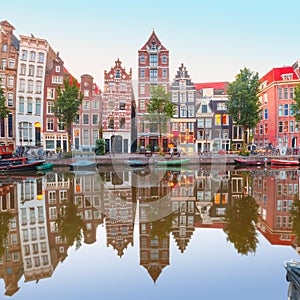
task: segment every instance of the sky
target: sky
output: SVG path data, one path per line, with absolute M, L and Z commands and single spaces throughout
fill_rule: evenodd
M 54 50 L 59 53 L 70 73 L 78 79 L 84 74 L 91 74 L 96 82 L 102 89 L 104 72 L 115 65 L 115 61 L 119 58 L 127 72 L 132 68 L 133 80 L 137 81 L 138 51 L 147 41 L 154 29 L 161 42 L 170 51 L 170 80 L 173 80 L 181 63 L 185 64 L 193 83 L 227 81 L 233 81 L 240 70 L 246 67 L 262 76 L 275 67 L 288 66 L 300 59 L 300 31 L 299 20 L 300 0 L 277 1 L 265 0 L 209 0 L 178 1 L 174 0 L 128 1 L 120 0 L 110 1 L 106 0 L 64 1 L 59 0 L 45 1 L 30 0 L 24 1 L 11 0 L 0 3 L 0 21 L 6 20 L 14 26 L 16 36 L 33 34 L 37 37 L 46 39 Z

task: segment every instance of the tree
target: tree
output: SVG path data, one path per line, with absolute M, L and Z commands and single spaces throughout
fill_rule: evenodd
M 77 81 L 72 77 L 72 85 L 70 82 L 69 78 L 64 78 L 64 90 L 59 86 L 57 89 L 58 96 L 54 104 L 54 113 L 57 118 L 64 124 L 64 128 L 68 131 L 68 149 L 71 150 L 71 138 L 72 140 L 71 132 L 72 124 L 78 112 L 83 99 L 83 95 L 80 91 L 80 89 L 77 85 Z
M 7 212 L 0 212 L 0 257 L 2 257 L 8 244 L 9 228 L 10 221 L 13 217 L 13 215 L 11 213 Z
M 172 118 L 175 113 L 175 104 L 172 103 L 170 99 L 170 93 L 166 92 L 163 86 L 159 85 L 155 86 L 150 86 L 150 100 L 147 106 L 148 115 L 145 116 L 145 119 L 149 121 L 153 125 L 157 127 L 159 134 L 159 139 L 160 147 L 162 144 L 162 133 L 166 133 L 170 119 Z
M 6 100 L 4 92 L 2 88 L 0 86 L 0 118 L 2 119 L 7 117 L 10 112 L 10 110 L 6 107 L 5 102 L 6 104 Z
M 78 206 L 72 201 L 68 201 L 61 209 L 60 213 L 57 218 L 56 225 L 61 235 L 62 239 L 66 240 L 67 244 L 71 246 L 75 243 L 76 250 L 80 248 L 81 244 L 82 236 L 82 231 L 86 230 L 85 224 L 82 218 L 78 212 Z
M 232 117 L 233 121 L 238 125 L 243 126 L 244 135 L 243 139 L 244 147 L 245 148 L 247 137 L 247 133 L 249 129 L 253 129 L 257 124 L 260 120 L 261 107 L 258 95 L 259 91 L 260 82 L 258 73 L 252 73 L 249 69 L 245 68 L 239 71 L 241 72 L 236 76 L 236 80 L 229 84 L 227 90 L 229 100 L 227 103 L 228 112 Z
M 253 197 L 247 195 L 243 197 L 236 199 L 231 207 L 226 211 L 225 220 L 226 223 L 223 230 L 227 235 L 227 240 L 233 243 L 235 247 L 239 254 L 246 255 L 249 253 L 247 252 L 255 253 L 256 249 L 257 242 L 258 242 L 255 224 L 257 223 L 258 219 L 258 206 Z
M 300 84 L 299 84 L 295 87 L 294 92 L 294 102 L 292 106 L 293 116 L 294 116 L 296 121 L 299 122 L 300 122 Z
M 106 144 L 105 143 L 105 139 L 101 138 L 97 139 L 96 138 L 95 153 L 97 155 L 104 155 L 105 153 L 105 148 Z

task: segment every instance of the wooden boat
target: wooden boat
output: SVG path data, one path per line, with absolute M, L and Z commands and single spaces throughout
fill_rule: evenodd
M 263 166 L 268 162 L 266 162 L 262 160 L 256 160 L 240 159 L 234 159 L 235 163 L 240 166 Z
M 45 163 L 41 165 L 36 166 L 36 170 L 41 171 L 52 169 L 53 165 L 53 163 L 49 162 L 50 163 Z
M 292 259 L 293 260 L 285 261 L 284 266 L 287 272 L 286 275 L 286 280 L 293 283 L 295 287 L 298 292 L 298 296 L 299 295 L 300 287 L 300 262 Z M 299 299 L 298 297 L 296 298 L 289 298 L 292 299 Z
M 71 170 L 96 170 L 96 163 L 95 161 L 83 160 L 79 160 L 74 162 L 70 164 L 69 165 Z
M 24 157 L 20 157 L 22 158 L 11 158 L 0 160 L 0 173 L 1 173 L 22 172 L 36 170 L 36 167 L 41 165 L 45 163 L 45 160 L 31 160 Z
M 270 160 L 271 166 L 299 166 L 300 164 L 298 160 L 279 159 L 272 159 Z
M 128 160 L 127 163 L 132 167 L 141 167 L 149 165 L 149 162 L 148 161 L 138 160 Z
M 185 165 L 189 163 L 190 159 L 188 158 L 184 159 L 171 159 L 159 161 L 155 161 L 156 165 L 161 166 L 174 166 Z

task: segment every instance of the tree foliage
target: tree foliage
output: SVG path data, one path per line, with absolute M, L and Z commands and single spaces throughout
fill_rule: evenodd
M 258 206 L 253 197 L 247 195 L 247 196 L 240 198 L 235 200 L 232 206 L 226 211 L 225 220 L 226 223 L 223 230 L 227 235 L 227 240 L 233 243 L 236 249 L 239 254 L 246 255 L 250 252 L 251 253 L 256 253 L 256 246 L 258 241 L 257 236 L 255 224 L 257 223 L 258 219 Z
M 4 92 L 4 91 L 0 86 L 0 118 L 6 118 L 10 112 L 10 111 L 6 106 L 6 100 Z
M 145 116 L 145 119 L 149 121 L 153 124 L 157 124 L 160 138 L 160 145 L 161 143 L 162 134 L 167 132 L 168 124 L 170 120 L 176 112 L 175 108 L 175 104 L 172 103 L 170 97 L 170 93 L 166 92 L 164 87 L 160 85 L 155 86 L 150 86 L 150 100 L 147 106 L 148 115 Z
M 82 233 L 85 229 L 85 224 L 82 218 L 78 213 L 78 206 L 72 201 L 68 201 L 65 206 L 62 207 L 60 213 L 57 218 L 56 223 L 57 228 L 60 233 L 62 239 L 66 240 L 67 244 L 71 246 L 75 243 L 76 250 L 80 248 L 81 244 L 82 237 Z
M 300 241 L 300 201 L 298 197 L 296 196 L 295 198 L 290 212 L 292 220 L 292 225 L 293 231 L 295 234 L 297 238 L 298 244 Z
M 96 139 L 95 152 L 96 155 L 104 155 L 105 153 L 105 139 L 103 138 L 98 138 L 100 139 Z
M 239 71 L 241 72 L 236 76 L 236 80 L 229 84 L 227 90 L 229 100 L 227 103 L 228 112 L 232 117 L 233 121 L 238 125 L 242 126 L 244 130 L 244 145 L 246 141 L 247 130 L 254 128 L 260 120 L 261 107 L 258 95 L 260 86 L 259 77 L 258 73 L 252 73 L 249 69 L 245 68 Z
M 296 121 L 299 122 L 300 122 L 300 84 L 299 84 L 295 87 L 294 92 L 294 102 L 292 106 L 293 116 L 294 116 Z
M 80 89 L 77 85 L 77 82 L 73 77 L 71 85 L 69 78 L 64 78 L 64 86 L 63 90 L 60 86 L 57 89 L 58 96 L 54 104 L 54 113 L 61 123 L 62 121 L 68 133 L 68 145 L 69 151 L 71 148 L 71 128 L 75 118 L 78 112 L 83 99 L 83 95 L 80 91 Z
M 9 232 L 9 228 L 10 218 L 11 220 L 13 216 L 11 213 L 7 212 L 0 212 L 0 257 L 2 257 L 5 251 L 6 246 L 8 245 L 8 240 L 7 242 Z

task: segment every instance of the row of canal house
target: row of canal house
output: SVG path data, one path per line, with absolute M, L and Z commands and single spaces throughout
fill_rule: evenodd
M 15 28 L 7 21 L 1 21 L 0 46 L 1 66 L 0 71 L 1 87 L 4 91 L 8 107 L 11 112 L 7 118 L 0 120 L 0 143 L 18 146 L 42 147 L 44 151 L 54 152 L 60 149 L 65 150 L 93 151 L 97 137 L 103 137 L 106 142 L 106 151 L 121 153 L 134 152 L 147 147 L 154 149 L 159 146 L 166 152 L 171 142 L 185 153 L 239 149 L 242 144 L 243 129 L 234 124 L 226 109 L 228 98 L 226 91 L 229 82 L 193 83 L 185 65 L 180 65 L 174 79 L 170 82 L 169 65 L 169 50 L 160 42 L 154 30 L 144 45 L 138 51 L 138 70 L 137 91 L 133 90 L 132 70 L 126 71 L 118 58 L 109 71 L 104 71 L 104 90 L 100 91 L 92 76 L 84 73 L 78 81 L 84 100 L 72 127 L 72 149 L 68 149 L 67 134 L 63 124 L 59 123 L 53 112 L 54 102 L 57 96 L 56 90 L 58 86 L 63 87 L 63 81 L 66 77 L 72 83 L 74 79 L 65 66 L 58 52 L 54 51 L 47 40 L 34 37 L 21 35 L 19 40 L 14 34 Z M 261 121 L 248 139 L 261 147 L 273 146 L 280 149 L 299 148 L 299 131 L 293 116 L 292 105 L 294 94 L 294 88 L 299 82 L 299 60 L 292 66 L 275 68 L 262 77 L 260 97 L 262 106 Z M 159 124 L 150 124 L 145 117 L 147 113 L 147 105 L 150 100 L 150 86 L 161 85 L 171 94 L 171 101 L 176 104 L 177 110 L 167 131 L 162 135 L 162 145 L 159 145 Z

